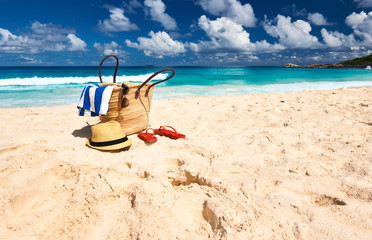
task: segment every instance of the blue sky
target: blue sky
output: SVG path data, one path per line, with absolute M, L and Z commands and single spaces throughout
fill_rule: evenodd
M 53 1 L 37 0 L 3 0 L 0 9 L 0 66 L 84 66 L 97 65 L 106 54 L 114 54 L 120 57 L 120 66 L 139 66 L 146 65 L 169 66 L 278 66 L 289 62 L 297 64 L 320 63 L 334 63 L 356 57 L 372 54 L 372 0 L 325 0 L 300 1 L 280 0 L 141 0 L 57 0 Z

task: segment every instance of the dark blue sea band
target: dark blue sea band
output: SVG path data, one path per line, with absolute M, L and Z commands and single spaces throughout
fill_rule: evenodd
M 128 139 L 129 138 L 125 137 L 120 139 L 110 141 L 102 142 L 94 142 L 90 140 L 89 141 L 92 147 L 93 146 L 98 147 L 102 147 L 114 145 L 121 143 L 122 143 L 128 140 Z

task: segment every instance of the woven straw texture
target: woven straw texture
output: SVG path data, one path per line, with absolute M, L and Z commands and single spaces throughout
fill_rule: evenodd
M 106 116 L 100 116 L 101 122 L 106 122 L 112 120 L 119 122 L 122 128 L 126 135 L 129 135 L 140 132 L 143 129 L 148 127 L 149 121 L 149 113 L 151 105 L 151 101 L 153 92 L 153 88 L 150 89 L 146 98 L 145 93 L 147 89 L 151 84 L 147 84 L 142 87 L 139 98 L 135 100 L 135 93 L 141 84 L 129 83 L 125 83 L 130 89 L 128 94 L 123 96 L 129 100 L 129 105 L 123 109 L 121 106 L 122 92 L 121 88 L 121 84 L 109 83 L 103 83 L 99 86 L 115 85 L 109 104 L 109 108 Z

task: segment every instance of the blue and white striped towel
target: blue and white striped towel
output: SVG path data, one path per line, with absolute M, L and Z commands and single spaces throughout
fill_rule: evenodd
M 83 89 L 78 105 L 77 105 L 79 116 L 105 116 L 107 112 L 109 107 L 109 103 L 113 89 L 116 87 L 114 86 L 103 86 L 101 88 L 98 84 L 89 84 Z

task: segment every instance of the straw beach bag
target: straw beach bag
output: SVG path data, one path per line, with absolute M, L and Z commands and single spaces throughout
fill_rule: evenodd
M 128 135 L 139 132 L 143 129 L 148 127 L 149 121 L 149 114 L 153 92 L 153 88 L 155 85 L 168 80 L 174 76 L 175 72 L 173 69 L 167 68 L 159 71 L 153 74 L 141 84 L 133 83 L 127 82 L 129 83 L 117 84 L 116 82 L 116 78 L 119 62 L 118 58 L 114 55 L 108 55 L 100 62 L 99 69 L 100 86 L 114 85 L 117 86 L 113 89 L 107 114 L 104 116 L 100 116 L 101 122 L 106 122 L 112 120 L 119 122 L 124 132 Z M 110 57 L 114 57 L 116 60 L 116 66 L 113 78 L 113 83 L 103 83 L 101 75 L 101 67 L 104 61 Z M 148 82 L 160 73 L 165 71 L 170 71 L 173 73 L 165 79 L 159 81 L 151 84 Z

